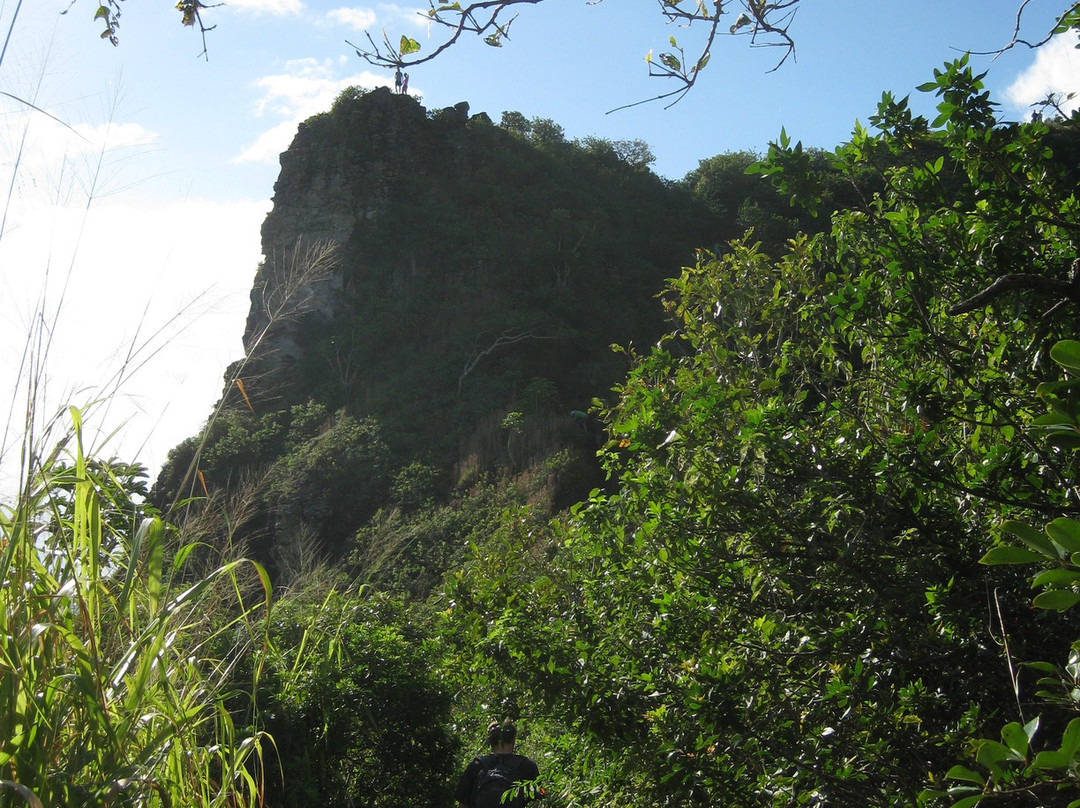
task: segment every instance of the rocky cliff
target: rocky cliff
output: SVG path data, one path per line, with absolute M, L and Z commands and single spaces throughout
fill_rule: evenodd
M 497 126 L 485 114 L 470 116 L 467 104 L 430 112 L 409 96 L 349 90 L 329 110 L 305 122 L 282 158 L 271 211 L 261 229 L 265 262 L 257 271 L 244 338 L 248 356 L 228 370 L 223 410 L 203 432 L 175 449 L 156 486 L 157 501 L 168 502 L 192 489 L 190 473 L 197 465 L 211 491 L 270 469 L 263 497 L 271 513 L 260 532 L 313 530 L 319 540 L 336 547 L 370 517 L 400 470 L 421 464 L 446 483 L 495 469 L 521 471 L 563 449 L 593 464 L 597 437 L 581 414 L 623 377 L 628 363 L 610 345 L 649 345 L 661 331 L 663 312 L 654 297 L 693 255 L 694 247 L 720 240 L 687 191 L 653 176 L 639 146 L 592 139 L 568 143 L 557 124 L 509 115 Z
M 391 442 L 416 451 L 418 443 L 449 451 L 489 412 L 505 413 L 534 378 L 552 382 L 561 410 L 584 409 L 616 381 L 624 366 L 613 360 L 608 345 L 650 339 L 659 328 L 659 308 L 652 299 L 666 277 L 676 274 L 705 236 L 689 212 L 689 200 L 597 140 L 587 150 L 547 131 L 545 139 L 525 137 L 493 124 L 486 115 L 469 116 L 467 103 L 430 113 L 411 97 L 380 91 L 346 92 L 329 112 L 305 122 L 282 160 L 272 209 L 261 230 L 266 261 L 257 274 L 245 336 L 248 353 L 245 390 L 258 406 L 283 406 L 314 397 L 332 406 L 376 415 L 394 429 Z

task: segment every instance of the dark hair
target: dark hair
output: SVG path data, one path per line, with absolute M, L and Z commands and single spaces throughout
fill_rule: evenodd
M 511 744 L 515 743 L 517 730 L 512 721 L 507 717 L 501 723 L 497 720 L 493 720 L 488 726 L 486 732 L 488 744 L 493 747 L 503 744 Z

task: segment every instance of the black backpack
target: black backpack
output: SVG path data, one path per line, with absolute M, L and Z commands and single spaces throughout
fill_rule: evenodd
M 515 755 L 490 755 L 478 759 L 480 769 L 477 774 L 474 788 L 472 808 L 520 808 L 524 803 L 521 793 L 504 802 L 503 795 L 514 786 L 517 779 L 517 772 L 521 759 Z

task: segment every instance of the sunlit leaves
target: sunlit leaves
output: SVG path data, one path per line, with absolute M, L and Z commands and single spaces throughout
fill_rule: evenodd
M 783 130 L 756 171 L 774 179 L 788 198 L 830 216 L 826 233 L 792 240 L 775 260 L 748 238 L 698 255 L 661 296 L 672 329 L 663 339 L 638 354 L 614 404 L 601 410 L 611 438 L 604 452 L 610 489 L 568 516 L 564 539 L 524 594 L 517 578 L 487 562 L 487 639 L 496 639 L 515 681 L 606 750 L 627 750 L 594 784 L 605 795 L 627 782 L 649 783 L 638 804 L 750 803 L 763 793 L 786 805 L 797 795 L 824 794 L 835 804 L 907 805 L 932 776 L 924 797 L 969 806 L 1033 777 L 1032 758 L 1051 742 L 1035 735 L 1040 721 L 1014 721 L 1012 680 L 999 637 L 1032 653 L 1057 646 L 1056 614 L 1076 602 L 1079 535 L 1069 519 L 1030 529 L 1026 522 L 1075 505 L 1072 457 L 1042 443 L 1030 428 L 1052 399 L 1071 418 L 1069 388 L 1055 385 L 1047 356 L 1075 361 L 1070 348 L 1049 348 L 1074 330 L 1074 318 L 1037 285 L 992 296 L 958 314 L 950 309 L 1021 262 L 1032 275 L 1057 278 L 1070 266 L 1080 229 L 1067 157 L 1058 166 L 1045 126 L 999 127 L 979 77 L 961 60 L 939 71 L 932 85 L 943 105 L 939 129 L 910 114 L 907 102 L 883 98 L 874 134 L 858 125 L 850 142 L 828 155 L 813 153 Z M 1074 658 L 1066 666 L 1036 669 L 1040 687 L 1069 705 Z M 827 181 L 836 173 L 857 191 L 853 205 L 832 211 Z M 991 711 L 1006 710 L 1000 739 L 980 739 Z M 987 592 L 1001 608 L 988 637 Z M 1036 587 L 1035 609 L 1006 610 L 1030 599 L 1029 583 Z M 994 545 L 995 527 L 1003 522 L 1006 539 Z M 516 573 L 528 562 L 500 560 Z M 731 772 L 754 772 L 747 786 Z M 658 56 L 656 70 L 675 68 Z
M 677 57 L 669 53 L 660 53 L 659 58 L 662 64 L 674 72 L 677 72 L 681 70 L 681 63 Z

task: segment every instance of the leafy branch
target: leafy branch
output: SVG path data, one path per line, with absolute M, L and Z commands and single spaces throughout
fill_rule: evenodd
M 208 58 L 208 52 L 206 44 L 206 34 L 217 26 L 208 26 L 203 22 L 202 11 L 209 8 L 215 8 L 225 4 L 221 3 L 208 5 L 198 0 L 178 0 L 174 8 L 181 13 L 181 22 L 185 26 L 194 28 L 198 24 L 202 40 L 203 49 L 199 56 Z M 101 34 L 101 39 L 107 40 L 114 46 L 118 46 L 119 42 L 118 32 L 122 7 L 121 0 L 101 0 L 94 14 L 94 21 L 100 20 L 105 26 Z M 68 9 L 64 9 L 61 14 L 66 14 Z

